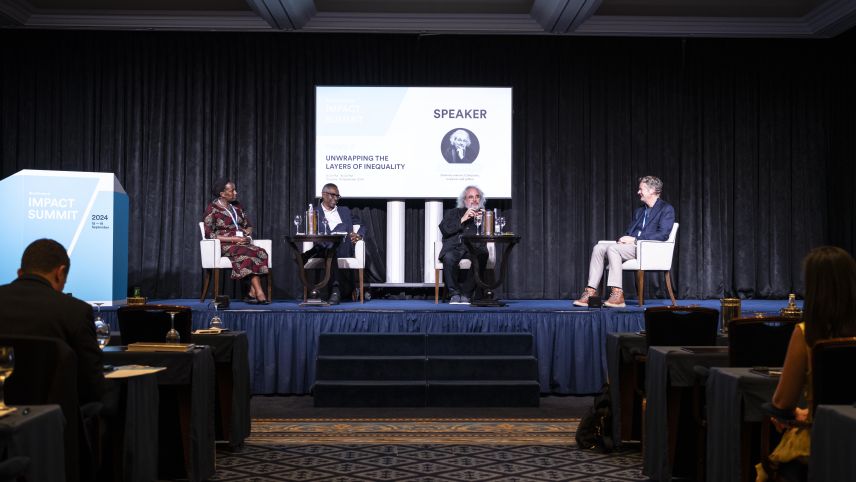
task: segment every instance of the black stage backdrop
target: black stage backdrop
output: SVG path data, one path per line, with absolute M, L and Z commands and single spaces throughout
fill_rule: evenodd
M 617 39 L 540 36 L 366 35 L 353 34 L 100 32 L 7 30 L 0 32 L 0 141 L 3 178 L 25 168 L 114 172 L 130 196 L 129 286 L 139 285 L 152 298 L 198 296 L 201 280 L 197 229 L 213 178 L 231 175 L 263 238 L 274 238 L 275 298 L 297 298 L 301 292 L 283 237 L 293 229 L 291 219 L 310 201 L 314 161 L 314 85 L 512 86 L 514 90 L 513 200 L 488 203 L 508 212 L 508 228 L 523 236 L 502 294 L 509 298 L 571 298 L 585 285 L 591 244 L 619 236 L 636 204 L 636 178 L 653 173 L 665 181 L 664 199 L 675 205 L 680 226 L 674 272 L 679 298 L 780 297 L 801 289 L 800 260 L 813 245 L 836 244 L 854 252 L 856 121 L 856 39 L 853 32 L 830 40 Z M 383 281 L 385 269 L 385 200 L 345 199 L 344 203 L 357 210 L 368 227 L 369 281 Z M 407 200 L 406 281 L 421 281 L 422 202 Z M 649 296 L 664 297 L 662 276 L 648 276 Z

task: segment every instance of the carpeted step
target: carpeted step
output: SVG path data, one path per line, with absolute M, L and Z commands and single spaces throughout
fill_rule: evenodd
M 537 380 L 538 375 L 537 359 L 532 356 L 434 356 L 427 359 L 427 378 L 431 380 Z
M 376 356 L 372 357 L 336 356 L 318 356 L 316 360 L 316 381 L 340 380 L 413 380 L 424 381 L 426 377 L 425 356 Z
M 529 333 L 437 333 L 427 335 L 427 356 L 432 357 L 436 356 L 467 355 L 475 356 L 484 355 L 533 355 L 533 336 Z
M 313 388 L 314 407 L 418 407 L 425 406 L 426 394 L 426 386 L 424 380 L 414 381 L 403 380 L 375 381 L 353 381 L 332 380 L 328 381 L 316 381 Z
M 428 380 L 428 405 L 444 407 L 539 407 L 540 397 L 540 386 L 536 381 L 508 380 L 482 381 L 452 381 Z
M 425 354 L 425 334 L 393 334 L 339 333 L 320 333 L 318 343 L 318 356 L 419 356 Z

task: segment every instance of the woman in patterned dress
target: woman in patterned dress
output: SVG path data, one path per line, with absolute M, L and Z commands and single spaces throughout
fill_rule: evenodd
M 232 264 L 232 279 L 242 279 L 249 276 L 250 288 L 249 297 L 264 305 L 271 303 L 266 298 L 258 275 L 268 273 L 268 255 L 264 249 L 252 244 L 251 236 L 253 227 L 246 213 L 237 203 L 237 193 L 234 182 L 224 179 L 216 180 L 211 191 L 216 198 L 207 206 L 204 219 L 205 235 L 207 239 L 219 239 L 221 243 L 222 256 L 228 257 Z

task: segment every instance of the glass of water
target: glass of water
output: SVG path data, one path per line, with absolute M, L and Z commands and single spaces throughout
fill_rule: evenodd
M 96 337 L 99 348 L 103 350 L 108 345 L 111 336 L 110 325 L 101 318 L 101 305 L 105 304 L 101 302 L 92 303 L 96 306 L 96 316 L 94 321 Z

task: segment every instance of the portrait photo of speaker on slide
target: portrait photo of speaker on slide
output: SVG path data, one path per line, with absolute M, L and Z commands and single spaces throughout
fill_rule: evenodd
M 468 164 L 474 162 L 478 156 L 480 148 L 479 140 L 476 135 L 467 129 L 461 128 L 457 128 L 448 132 L 443 138 L 441 145 L 442 154 L 445 160 L 449 163 L 455 163 Z

